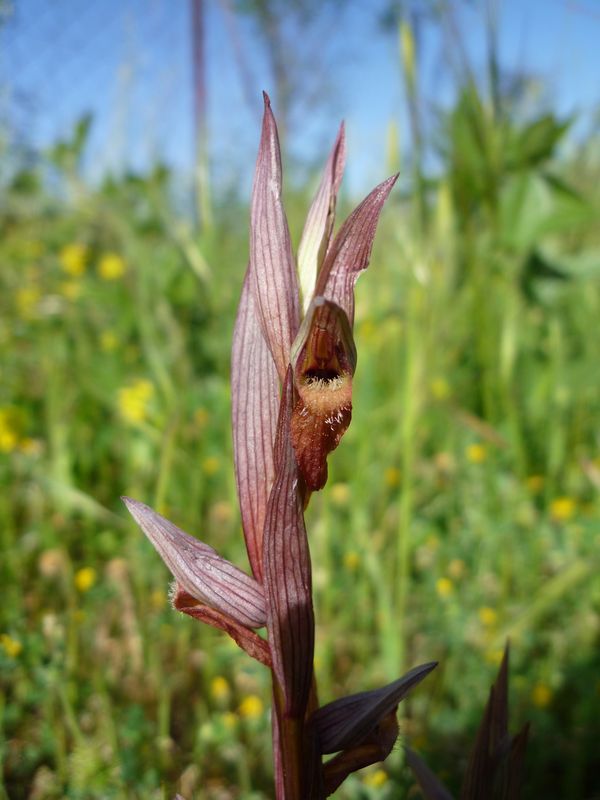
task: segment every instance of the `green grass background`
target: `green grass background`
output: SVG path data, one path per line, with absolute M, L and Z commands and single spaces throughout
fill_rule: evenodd
M 371 266 L 357 286 L 356 340 L 359 354 L 352 426 L 330 462 L 330 484 L 312 499 L 307 518 L 313 560 L 317 629 L 317 673 L 322 701 L 377 686 L 424 660 L 439 659 L 439 667 L 401 708 L 401 734 L 456 791 L 505 641 L 511 639 L 511 728 L 532 720 L 524 797 L 589 798 L 600 796 L 598 741 L 600 737 L 600 367 L 600 164 L 597 135 L 564 149 L 568 126 L 550 114 L 522 116 L 467 84 L 441 129 L 441 169 L 436 180 L 425 178 L 418 159 L 405 167 L 382 217 Z M 3 799 L 168 798 L 178 789 L 188 799 L 269 798 L 271 789 L 268 674 L 219 634 L 168 608 L 168 573 L 119 503 L 123 493 L 148 503 L 240 565 L 246 565 L 235 495 L 230 428 L 229 355 L 234 316 L 247 256 L 248 207 L 241 201 L 221 205 L 213 197 L 213 224 L 196 230 L 173 211 L 166 171 L 112 180 L 93 190 L 84 184 L 77 165 L 86 143 L 84 122 L 69 142 L 11 176 L 0 213 L 0 548 L 0 746 Z M 418 797 L 398 746 L 384 768 L 355 775 L 338 794 L 342 798 Z M 287 196 L 292 234 L 298 243 L 310 188 Z

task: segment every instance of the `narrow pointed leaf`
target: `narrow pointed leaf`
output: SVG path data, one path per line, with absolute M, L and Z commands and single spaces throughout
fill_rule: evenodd
M 233 336 L 231 375 L 232 397 L 232 420 L 235 474 L 245 540 L 252 572 L 258 581 L 262 583 L 262 537 L 267 504 L 274 477 L 273 449 L 279 403 L 279 382 L 276 367 L 262 333 L 247 275 L 244 283 Z
M 219 556 L 214 549 L 186 533 L 144 504 L 124 496 L 123 501 L 142 530 L 147 536 L 181 587 L 195 598 L 227 614 L 242 625 L 252 628 L 262 627 L 266 620 L 265 600 L 261 585 L 227 560 Z
M 351 214 L 342 226 L 329 249 L 322 267 L 318 275 L 314 295 L 322 295 L 344 309 L 352 326 L 354 319 L 354 286 L 361 272 L 367 268 L 370 258 L 378 221 L 384 203 L 398 177 L 396 174 L 378 185 Z
M 352 381 L 356 364 L 356 352 L 352 332 L 345 312 L 337 305 L 320 297 L 314 297 L 292 348 L 291 357 L 295 387 L 297 396 L 291 420 L 291 436 L 300 471 L 309 490 L 317 491 L 325 485 L 327 478 L 327 455 L 337 447 L 351 420 L 352 410 Z
M 183 589 L 178 588 L 173 599 L 173 607 L 177 610 L 216 628 L 223 630 L 249 655 L 263 664 L 270 668 L 272 664 L 268 643 L 254 631 L 241 624 L 231 617 L 223 612 L 200 603 Z
M 345 749 L 324 765 L 324 778 L 327 797 L 333 793 L 352 772 L 382 761 L 387 758 L 394 746 L 398 735 L 399 729 L 395 711 L 384 717 L 376 727 L 360 744 L 348 749 Z
M 302 489 L 289 432 L 293 398 L 292 375 L 289 367 L 282 395 L 275 447 L 276 478 L 269 499 L 265 524 L 263 547 L 264 586 L 267 605 L 267 623 L 274 670 L 285 699 L 285 712 L 288 716 L 303 718 L 310 692 L 314 649 L 314 617 L 312 599 L 310 558 L 304 521 Z
M 266 93 L 264 115 L 252 195 L 250 235 L 250 263 L 251 285 L 263 334 L 275 361 L 280 380 L 283 381 L 289 360 L 289 350 L 298 328 L 300 316 L 298 283 L 287 221 L 282 202 L 282 174 L 280 150 L 276 123 Z
M 512 738 L 511 747 L 507 768 L 508 776 L 504 800 L 519 800 L 521 789 L 522 780 L 523 764 L 529 732 L 529 723 L 526 723 L 520 731 Z
M 383 719 L 394 710 L 402 699 L 437 666 L 437 662 L 431 662 L 414 668 L 401 678 L 382 688 L 360 693 L 336 700 L 320 708 L 311 718 L 320 742 L 321 753 L 326 754 L 354 747 L 362 742 L 378 724 Z
M 345 163 L 345 130 L 343 122 L 324 169 L 321 181 L 308 213 L 298 249 L 298 271 L 303 302 L 303 311 L 306 312 L 313 296 L 317 274 L 328 248 L 334 224 L 337 195 L 343 174 Z
M 506 786 L 505 764 L 510 752 L 510 738 L 508 732 L 508 672 L 509 650 L 507 643 L 497 678 L 490 690 L 490 694 L 469 760 L 460 795 L 461 800 L 476 800 L 484 796 L 491 796 L 494 786 Z
M 424 760 L 413 751 L 408 748 L 406 750 L 406 759 L 409 766 L 418 782 L 421 789 L 426 800 L 454 800 L 451 794 L 427 765 Z

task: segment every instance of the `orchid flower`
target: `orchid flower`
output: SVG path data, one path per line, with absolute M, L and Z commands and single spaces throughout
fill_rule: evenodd
M 313 667 L 314 635 L 310 553 L 303 514 L 312 492 L 322 489 L 327 479 L 327 456 L 337 447 L 351 420 L 353 379 L 357 361 L 353 332 L 355 282 L 368 266 L 380 212 L 398 176 L 394 176 L 375 187 L 333 236 L 337 196 L 345 164 L 345 131 L 341 126 L 307 217 L 295 262 L 282 197 L 282 168 L 276 121 L 265 93 L 263 122 L 251 201 L 250 254 L 234 331 L 231 370 L 233 438 L 236 482 L 243 530 L 252 577 L 218 555 L 211 547 L 184 532 L 145 505 L 124 497 L 127 507 L 175 577 L 174 608 L 227 632 L 242 649 L 271 669 L 273 688 L 273 733 L 275 793 L 278 800 L 319 800 L 331 794 L 351 772 L 387 757 L 397 737 L 396 706 L 435 667 L 435 662 L 418 667 L 388 686 L 337 700 L 319 708 Z M 324 764 L 323 755 L 338 753 Z M 266 626 L 266 638 L 256 631 Z

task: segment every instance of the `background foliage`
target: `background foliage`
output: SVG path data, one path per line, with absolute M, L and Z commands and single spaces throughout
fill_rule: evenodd
M 413 28 L 404 16 L 400 34 L 413 146 L 381 224 L 371 268 L 357 289 L 358 366 L 353 425 L 331 461 L 329 486 L 312 500 L 308 522 L 314 564 L 318 677 L 323 700 L 393 679 L 405 667 L 436 658 L 441 665 L 403 709 L 402 735 L 454 789 L 459 785 L 472 738 L 507 637 L 512 645 L 513 727 L 532 720 L 524 797 L 600 797 L 597 745 L 600 734 L 600 588 L 599 571 L 600 487 L 600 291 L 600 156 L 595 132 L 569 146 L 571 121 L 526 102 L 526 83 L 504 85 L 491 47 L 487 71 L 458 70 L 455 103 L 424 127 Z M 212 223 L 194 227 L 173 207 L 173 176 L 164 167 L 88 185 L 81 175 L 90 121 L 84 118 L 70 137 L 31 160 L 9 149 L 0 216 L 0 349 L 0 548 L 0 710 L 1 796 L 9 798 L 163 798 L 179 789 L 186 798 L 267 798 L 271 791 L 267 675 L 217 633 L 169 610 L 166 571 L 118 503 L 122 493 L 141 499 L 240 564 L 246 564 L 233 481 L 228 368 L 231 333 L 247 255 L 247 206 L 245 198 L 212 196 Z M 338 794 L 347 798 L 391 798 L 416 793 L 399 748 L 384 768 L 357 775 Z M 291 189 L 287 204 L 296 244 L 311 191 Z M 399 151 L 391 147 L 388 168 L 394 170 Z

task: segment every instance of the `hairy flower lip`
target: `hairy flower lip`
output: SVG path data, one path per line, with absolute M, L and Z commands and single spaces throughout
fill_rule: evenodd
M 292 348 L 291 361 L 297 398 L 293 410 L 291 428 L 292 440 L 301 473 L 310 492 L 323 488 L 327 478 L 327 455 L 337 447 L 343 434 L 350 423 L 352 407 L 352 380 L 356 364 L 356 350 L 349 322 L 343 309 L 320 295 L 312 301 Z

